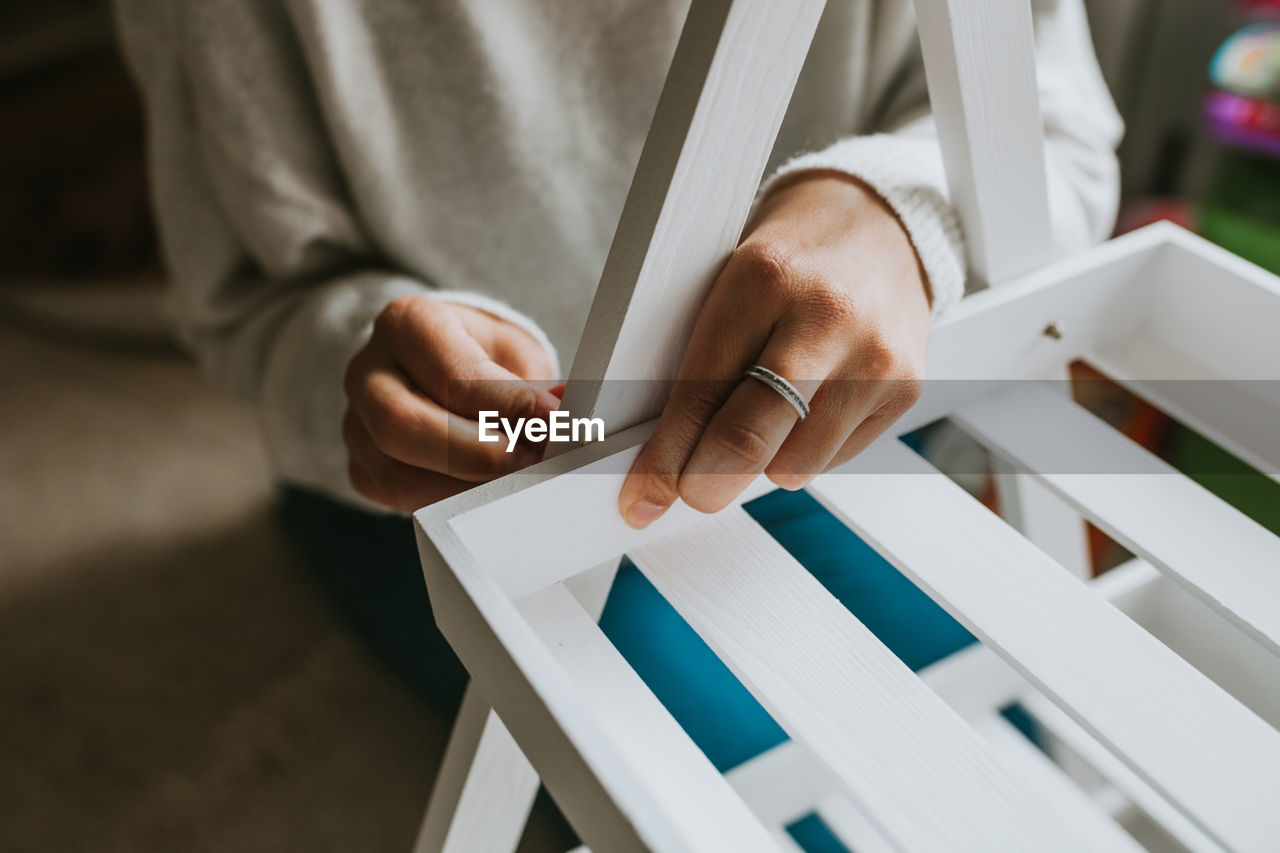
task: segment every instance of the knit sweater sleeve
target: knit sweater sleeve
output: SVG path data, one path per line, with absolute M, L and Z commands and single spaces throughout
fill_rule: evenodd
M 497 300 L 475 293 L 443 290 L 434 283 L 389 269 L 365 234 L 345 190 L 296 42 L 291 39 L 282 4 L 237 0 L 203 3 L 174 3 L 169 0 L 115 0 L 117 29 L 145 103 L 153 196 L 164 254 L 173 281 L 168 306 L 182 339 L 213 383 L 257 405 L 269 456 L 278 477 L 366 506 L 350 486 L 340 424 L 346 404 L 342 381 L 348 360 L 369 336 L 374 319 L 394 298 L 421 293 L 476 307 L 518 324 L 543 343 L 555 364 L 555 353 L 545 335 L 532 321 Z
M 792 158 L 765 182 L 764 193 L 780 178 L 804 170 L 837 170 L 862 180 L 888 203 L 907 230 L 927 275 L 935 318 L 957 303 L 964 296 L 966 276 L 963 236 L 949 200 L 937 130 L 929 109 L 924 69 L 909 3 L 901 3 L 902 23 L 881 23 L 870 75 L 873 88 L 868 102 L 877 106 L 863 133 L 842 139 L 828 147 Z M 1123 128 L 1097 64 L 1081 0 L 1033 0 L 1038 85 L 1043 117 L 1051 221 L 1056 252 L 1065 255 L 1105 238 L 1113 226 L 1119 194 L 1118 166 L 1114 152 Z

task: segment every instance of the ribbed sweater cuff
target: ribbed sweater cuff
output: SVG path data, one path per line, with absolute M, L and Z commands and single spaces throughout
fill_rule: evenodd
M 926 273 L 932 300 L 932 315 L 936 319 L 963 298 L 965 278 L 964 249 L 958 222 L 947 198 L 945 175 L 936 139 L 879 134 L 845 139 L 823 150 L 801 155 L 789 161 L 766 181 L 761 194 L 767 193 L 780 178 L 805 170 L 832 170 L 842 172 L 861 180 L 882 197 L 902 222 Z

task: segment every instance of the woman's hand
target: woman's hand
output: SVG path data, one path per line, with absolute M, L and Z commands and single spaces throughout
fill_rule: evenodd
M 344 383 L 349 404 L 342 423 L 351 483 L 360 495 L 390 508 L 409 512 L 536 461 L 542 450 L 524 446 L 508 454 L 505 442 L 480 443 L 477 412 L 492 409 L 507 417 L 545 417 L 559 405 L 555 396 L 525 380 L 550 379 L 552 366 L 542 346 L 525 331 L 486 312 L 424 296 L 408 296 L 389 304 L 376 319 L 370 340 L 350 361 Z
M 697 510 L 711 513 L 725 507 L 763 471 L 777 486 L 799 490 L 815 475 L 854 456 L 898 418 L 918 398 L 931 314 L 924 274 L 906 232 L 890 208 L 861 182 L 835 172 L 806 172 L 772 191 L 762 202 L 742 241 L 717 279 L 700 313 L 675 387 L 656 430 L 632 468 L 620 494 L 619 507 L 628 524 L 642 528 L 657 520 L 678 497 Z M 795 409 L 777 392 L 759 381 L 742 378 L 743 370 L 757 363 L 787 379 L 810 401 L 810 414 L 801 424 Z

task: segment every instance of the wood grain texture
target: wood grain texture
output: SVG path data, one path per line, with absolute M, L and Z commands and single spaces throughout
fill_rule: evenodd
M 563 407 L 576 414 L 603 417 L 610 433 L 658 416 L 678 369 L 699 309 L 714 278 L 737 242 L 826 0 L 790 0 L 784 4 L 738 0 L 698 0 L 691 7 L 635 175 L 571 371 Z
M 1068 501 L 1114 539 L 1162 570 L 1265 646 L 1280 656 L 1280 539 L 1077 404 L 1036 384 L 1019 383 L 1001 394 L 966 405 L 956 412 L 955 420 L 980 440 L 1026 469 Z
M 1280 734 L 1041 552 L 899 441 L 884 441 L 838 472 L 820 476 L 809 489 L 819 500 L 1016 669 L 1225 847 L 1243 851 L 1268 851 L 1280 834 L 1280 813 L 1272 806 L 1280 800 Z M 893 471 L 852 476 L 860 470 Z
M 936 120 L 951 196 L 963 229 L 972 277 L 985 284 L 1000 284 L 1049 261 L 1053 253 L 1045 162 L 1043 125 L 1039 104 L 1030 1 L 1026 0 L 914 0 L 933 114 Z
M 646 576 L 795 740 L 805 745 L 828 766 L 849 797 L 887 839 L 905 851 L 978 851 L 996 849 L 1087 850 L 1083 839 L 1048 806 L 1002 770 L 977 735 L 742 509 L 735 507 L 632 552 L 631 557 Z

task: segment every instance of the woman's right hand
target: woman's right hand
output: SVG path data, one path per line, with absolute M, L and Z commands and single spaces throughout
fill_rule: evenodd
M 409 512 L 537 461 L 543 449 L 525 444 L 508 453 L 506 442 L 479 442 L 478 412 L 494 410 L 504 417 L 547 417 L 558 405 L 558 399 L 534 381 L 551 379 L 552 365 L 543 347 L 526 331 L 485 311 L 423 296 L 405 296 L 389 304 L 376 319 L 370 341 L 350 360 L 344 382 L 348 403 L 343 424 L 350 481 L 358 494 L 392 509 Z

